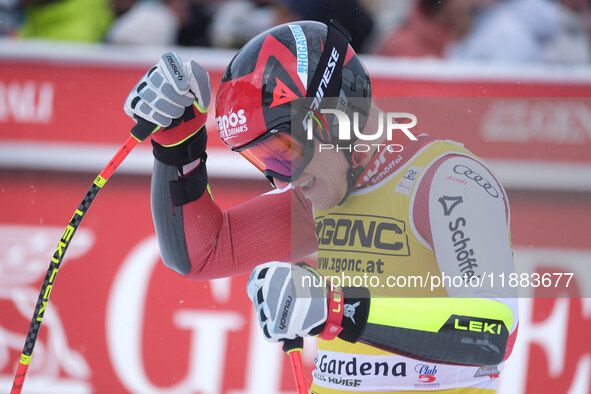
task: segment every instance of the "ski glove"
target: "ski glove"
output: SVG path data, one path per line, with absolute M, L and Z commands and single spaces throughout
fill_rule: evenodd
M 261 328 L 266 339 L 271 342 L 317 334 L 321 331 L 327 318 L 327 292 L 323 286 L 318 286 L 320 277 L 317 272 L 310 267 L 305 268 L 291 263 L 271 262 L 257 266 L 249 278 L 247 285 L 247 292 L 253 302 Z
M 259 323 L 267 340 L 272 342 L 319 334 L 322 339 L 333 339 L 342 331 L 340 324 L 343 317 L 343 294 L 340 288 L 332 289 L 329 281 L 329 289 L 326 282 L 314 268 L 306 265 L 296 265 L 288 263 L 272 262 L 257 266 L 248 280 L 247 289 L 248 295 L 252 300 L 258 317 Z
M 124 107 L 126 113 L 136 121 L 139 117 L 162 127 L 152 134 L 152 141 L 156 158 L 167 164 L 180 166 L 185 165 L 195 160 L 204 154 L 206 141 L 206 133 L 197 133 L 204 127 L 207 117 L 207 113 L 211 100 L 211 86 L 208 72 L 201 66 L 193 61 L 183 63 L 178 55 L 173 52 L 168 52 L 161 57 L 158 63 L 145 74 L 131 91 L 126 100 Z M 197 134 L 201 134 L 199 141 L 194 141 Z
M 343 340 L 354 343 L 358 340 L 366 324 L 370 305 L 370 291 L 364 287 L 335 287 L 313 268 L 303 263 L 294 264 L 279 262 L 271 262 L 257 266 L 249 278 L 246 291 L 253 302 L 264 337 L 271 342 L 294 339 L 298 337 L 316 335 L 325 340 L 331 340 L 338 337 Z

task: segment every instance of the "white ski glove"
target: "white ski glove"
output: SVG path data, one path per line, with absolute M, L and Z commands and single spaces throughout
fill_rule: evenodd
M 183 63 L 178 55 L 172 51 L 163 55 L 157 64 L 148 71 L 132 90 L 127 98 L 124 106 L 125 112 L 137 122 L 138 117 L 163 127 L 169 126 L 173 120 L 181 117 L 187 108 L 195 102 L 198 110 L 202 113 L 206 112 L 211 100 L 211 86 L 208 72 L 196 62 L 192 61 Z
M 258 316 L 259 323 L 267 340 L 271 342 L 318 334 L 323 328 L 328 316 L 327 291 L 321 284 L 319 274 L 311 267 L 304 268 L 290 263 L 272 262 L 257 266 L 249 278 L 247 286 L 247 292 L 253 303 Z

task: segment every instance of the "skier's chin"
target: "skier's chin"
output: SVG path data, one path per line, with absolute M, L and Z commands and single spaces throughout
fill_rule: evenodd
M 336 189 L 327 187 L 328 185 L 324 184 L 320 182 L 314 183 L 306 187 L 302 188 L 302 190 L 304 197 L 311 201 L 314 206 L 314 208 L 322 210 L 330 209 L 336 206 L 342 199 L 344 195 L 341 191 Z
M 287 188 L 290 184 L 289 182 L 283 181 L 276 178 L 273 179 L 274 184 L 277 189 L 283 189 Z

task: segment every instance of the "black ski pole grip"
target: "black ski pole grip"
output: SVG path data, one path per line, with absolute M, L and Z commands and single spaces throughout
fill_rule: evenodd
M 292 350 L 297 350 L 295 349 L 301 350 L 303 349 L 304 341 L 303 337 L 297 337 L 294 339 L 284 339 L 283 342 L 283 346 L 282 348 L 284 352 L 289 354 Z
M 146 120 L 142 118 L 139 118 L 135 126 L 131 130 L 131 135 L 139 141 L 142 142 L 155 131 L 159 126 Z

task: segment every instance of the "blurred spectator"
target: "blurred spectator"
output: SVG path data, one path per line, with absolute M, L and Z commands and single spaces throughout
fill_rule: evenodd
M 351 45 L 357 53 L 363 52 L 367 52 L 366 45 L 371 35 L 374 24 L 372 16 L 366 9 L 363 3 L 358 0 L 283 0 L 288 6 L 291 12 L 293 13 L 292 18 L 296 19 L 315 20 L 328 24 L 331 19 L 335 19 L 343 25 L 351 34 L 352 38 Z
M 544 48 L 543 56 L 545 61 L 549 63 L 564 64 L 574 64 L 587 63 L 591 62 L 591 0 L 562 0 L 557 4 L 558 14 L 559 31 Z
M 105 39 L 106 42 L 116 44 L 151 45 L 172 45 L 176 44 L 177 32 L 179 31 L 180 25 L 176 15 L 169 6 L 159 1 L 153 1 L 115 0 L 114 4 L 119 16 L 112 25 Z
M 400 28 L 394 27 L 377 45 L 375 53 L 386 56 L 415 57 L 444 57 L 446 48 L 455 41 L 460 39 L 469 31 L 474 13 L 479 9 L 490 5 L 493 0 L 418 0 L 410 14 L 408 20 Z
M 118 16 L 107 36 L 106 42 L 119 44 L 155 45 L 208 46 L 212 45 L 209 35 L 209 29 L 215 4 L 211 6 L 211 2 L 203 0 L 112 0 Z
M 20 15 L 21 14 L 20 5 L 18 0 L 0 0 L 0 36 L 11 35 L 16 34 L 19 23 Z
M 378 42 L 390 32 L 400 28 L 407 20 L 415 4 L 416 0 L 398 0 L 394 1 L 388 0 L 359 0 L 370 14 L 374 22 L 374 24 L 371 35 L 367 38 L 364 44 L 364 50 L 371 53 Z
M 24 10 L 24 20 L 18 35 L 24 38 L 39 38 L 43 39 L 94 42 L 102 41 L 115 16 L 109 0 L 21 0 Z
M 214 14 L 211 22 L 210 31 L 211 42 L 213 46 L 225 48 L 241 48 L 246 42 L 259 33 L 279 23 L 287 22 L 285 6 L 279 1 L 260 0 L 256 1 L 240 0 L 234 0 L 223 2 Z
M 138 0 L 111 0 L 111 4 L 116 17 L 117 18 L 121 17 L 121 16 L 127 12 L 135 5 Z
M 451 46 L 448 52 L 448 56 L 453 59 L 466 59 L 493 62 L 509 62 L 513 63 L 542 62 L 544 58 L 544 46 L 554 38 L 559 32 L 558 5 L 550 0 L 502 0 L 478 14 L 469 33 L 462 39 Z
M 211 46 L 211 39 L 209 35 L 209 29 L 215 9 L 215 3 L 213 6 L 209 0 L 167 0 L 165 1 L 178 18 L 179 25 L 176 38 L 176 44 L 183 46 L 199 46 L 204 47 Z

